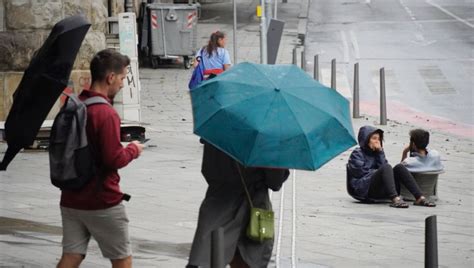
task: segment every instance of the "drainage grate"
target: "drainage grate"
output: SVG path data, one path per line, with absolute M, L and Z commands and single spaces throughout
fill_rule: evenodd
M 429 90 L 434 94 L 454 94 L 457 92 L 450 83 L 449 83 L 439 67 L 437 66 L 431 65 L 422 67 L 418 70 L 420 74 Z

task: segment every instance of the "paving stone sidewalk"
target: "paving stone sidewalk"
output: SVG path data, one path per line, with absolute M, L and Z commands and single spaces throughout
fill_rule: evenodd
M 474 266 L 473 187 L 473 140 L 459 138 L 435 131 L 432 135 L 431 145 L 442 153 L 446 172 L 439 179 L 439 199 L 437 208 L 411 207 L 405 210 L 389 208 L 387 204 L 364 205 L 356 202 L 347 195 L 345 188 L 345 165 L 351 150 L 340 155 L 316 172 L 296 171 L 296 189 L 292 189 L 293 174 L 285 184 L 283 203 L 283 227 L 281 249 L 281 267 L 291 267 L 292 195 L 296 191 L 296 261 L 299 267 L 423 267 L 424 255 L 424 218 L 435 213 L 438 217 L 439 262 L 441 267 L 470 267 Z M 126 204 L 129 216 L 135 267 L 185 267 L 195 229 L 199 206 L 205 194 L 206 184 L 200 173 L 202 146 L 192 131 L 192 116 L 187 84 L 191 72 L 177 65 L 154 70 L 145 68 L 140 70 L 143 117 L 150 140 L 141 158 L 120 171 L 122 189 L 133 196 L 130 202 Z M 25 151 L 18 155 L 7 171 L 0 173 L 0 267 L 53 267 L 61 254 L 61 218 L 59 212 L 59 191 L 50 184 L 47 153 L 40 151 Z M 410 129 L 416 127 L 408 122 L 391 122 L 382 128 L 386 131 L 385 151 L 390 164 L 398 163 Z M 285 31 L 278 62 L 291 63 L 291 49 L 297 44 L 297 17 L 300 7 L 290 6 L 286 9 L 282 6 L 281 17 L 288 16 L 288 27 Z M 258 23 L 239 26 L 240 41 L 239 45 L 240 59 L 259 62 Z M 110 267 L 108 261 L 102 258 L 96 243 L 92 242 L 86 259 L 81 267 Z M 218 28 L 231 33 L 231 25 L 208 20 L 200 24 L 199 35 L 203 45 L 210 32 Z M 353 121 L 355 131 L 364 124 L 376 124 L 376 118 L 365 117 Z M 271 195 L 278 222 L 282 192 Z M 0 144 L 0 152 L 5 152 L 5 144 Z

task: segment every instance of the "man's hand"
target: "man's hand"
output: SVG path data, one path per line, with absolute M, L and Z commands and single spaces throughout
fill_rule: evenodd
M 135 140 L 135 141 L 130 142 L 134 144 L 135 144 L 138 149 L 138 155 L 140 156 L 144 148 L 144 145 L 140 143 L 141 142 Z

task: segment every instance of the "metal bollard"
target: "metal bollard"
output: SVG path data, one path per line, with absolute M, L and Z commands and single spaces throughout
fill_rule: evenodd
M 301 69 L 304 71 L 306 71 L 306 63 L 305 50 L 302 50 L 301 53 Z
M 319 55 L 315 55 L 314 58 L 314 71 L 313 75 L 315 80 L 318 81 L 319 81 Z
M 384 68 L 381 68 L 380 71 L 380 124 L 382 125 L 386 125 L 387 123 L 387 117 L 386 100 L 385 81 L 385 73 Z
M 211 246 L 211 268 L 223 268 L 227 265 L 224 262 L 224 246 L 225 248 L 224 239 L 224 230 L 221 226 L 217 230 L 212 231 Z
M 292 64 L 297 65 L 297 50 L 296 46 L 293 50 L 292 60 Z
M 436 215 L 432 215 L 425 219 L 425 268 L 431 268 L 438 267 L 438 258 L 437 235 L 437 220 Z
M 336 59 L 332 59 L 331 64 L 331 88 L 336 90 Z
M 354 66 L 354 82 L 353 109 L 353 118 L 360 118 L 359 109 L 359 63 L 355 63 Z

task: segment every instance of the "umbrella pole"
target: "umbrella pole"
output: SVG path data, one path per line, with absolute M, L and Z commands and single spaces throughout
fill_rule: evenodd
M 22 148 L 17 148 L 11 147 L 9 146 L 4 156 L 3 160 L 0 164 L 0 171 L 4 171 L 15 156 L 21 149 Z

